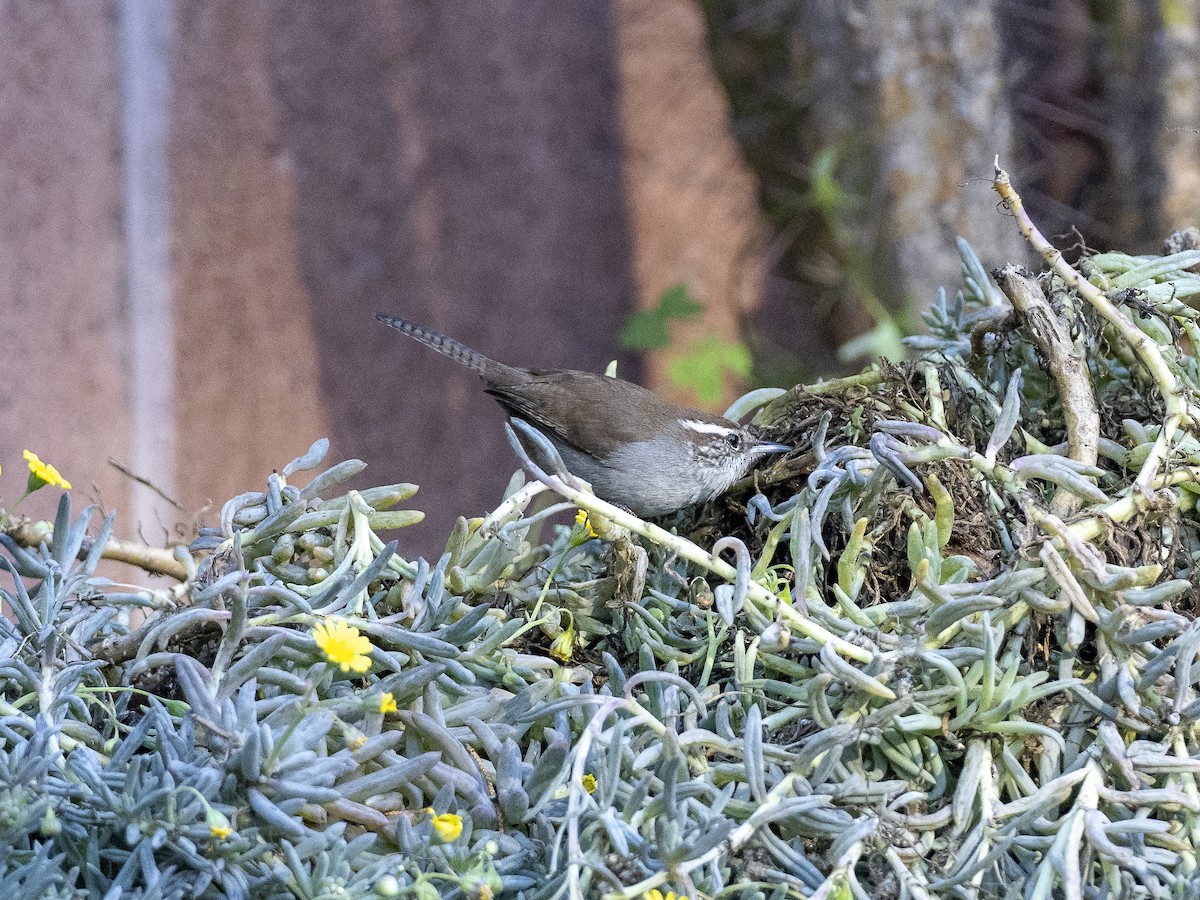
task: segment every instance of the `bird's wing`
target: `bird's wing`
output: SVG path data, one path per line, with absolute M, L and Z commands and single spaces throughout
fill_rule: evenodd
M 662 407 L 669 410 L 674 408 L 652 392 L 626 381 L 585 373 L 563 372 L 534 372 L 535 378 L 523 383 L 489 386 L 486 390 L 512 414 L 546 431 L 579 451 L 601 460 L 607 458 L 618 447 L 647 438 L 645 422 L 646 412 Z M 642 415 L 633 414 L 635 409 L 641 409 Z

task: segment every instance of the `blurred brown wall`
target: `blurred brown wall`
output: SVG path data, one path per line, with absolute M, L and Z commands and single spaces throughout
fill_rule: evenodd
M 760 267 L 751 259 L 759 232 L 753 183 L 729 138 L 727 105 L 707 63 L 700 18 L 691 0 L 655 4 L 527 0 L 461 5 L 365 0 L 337 3 L 157 2 L 173 14 L 166 53 L 165 186 L 121 176 L 131 145 L 148 136 L 122 99 L 122 60 L 157 51 L 129 25 L 142 3 L 17 3 L 0 39 L 1 175 L 7 204 L 0 214 L 0 309 L 11 349 L 9 373 L 0 383 L 0 498 L 12 502 L 25 478 L 20 449 L 35 448 L 74 481 L 79 495 L 129 510 L 131 484 L 104 462 L 110 456 L 136 467 L 131 429 L 130 410 L 147 391 L 171 401 L 171 415 L 142 427 L 163 430 L 172 461 L 143 458 L 183 508 L 175 510 L 136 486 L 147 540 L 187 531 L 233 494 L 262 487 L 267 475 L 324 434 L 333 439 L 333 458 L 357 456 L 371 464 L 361 483 L 417 482 L 430 520 L 402 537 L 402 552 L 436 554 L 455 514 L 480 515 L 494 504 L 516 464 L 502 434 L 502 417 L 473 376 L 372 321 L 373 311 L 388 310 L 441 328 L 488 353 L 515 363 L 600 370 L 615 356 L 625 377 L 638 377 L 639 361 L 621 352 L 616 338 L 634 306 L 654 303 L 664 286 L 687 280 L 711 309 L 707 328 L 731 335 L 737 307 L 752 303 Z M 154 242 L 126 220 L 129 202 L 163 212 L 170 253 L 163 328 L 134 344 L 128 278 Z M 173 360 L 163 373 L 132 364 L 147 357 Z M 54 499 L 47 490 L 31 507 L 47 514 Z M 125 79 L 143 77 L 152 67 L 125 68 Z M 126 514 L 117 531 L 134 531 Z
M 77 3 L 70 0 L 47 0 L 41 3 L 7 3 L 0 35 L 0 281 L 0 334 L 3 338 L 3 372 L 0 383 L 0 502 L 10 506 L 23 492 L 27 473 L 20 451 L 30 448 L 58 466 L 77 488 L 109 507 L 124 507 L 129 501 L 128 482 L 104 463 L 107 457 L 127 458 L 130 444 L 128 348 L 123 291 L 125 256 L 122 233 L 120 73 L 114 3 Z M 35 495 L 22 511 L 52 516 L 56 491 Z

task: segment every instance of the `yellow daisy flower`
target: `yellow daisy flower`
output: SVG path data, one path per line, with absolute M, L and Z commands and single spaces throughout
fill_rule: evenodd
M 397 706 L 392 692 L 385 692 L 380 698 L 379 709 L 380 713 L 385 714 L 397 712 Z
M 594 793 L 597 788 L 597 782 L 595 776 L 589 773 L 584 775 L 582 779 L 582 785 L 587 793 L 590 794 Z
M 449 843 L 455 841 L 461 836 L 463 828 L 462 818 L 458 814 L 447 813 L 433 817 L 433 828 L 442 841 Z
M 329 661 L 340 666 L 343 672 L 352 670 L 357 673 L 364 673 L 372 667 L 369 655 L 374 649 L 369 639 L 361 634 L 357 628 L 348 624 L 345 620 L 335 618 L 317 625 L 313 632 L 313 637 L 318 647 Z
M 233 832 L 232 828 L 228 826 L 213 825 L 209 827 L 211 835 L 219 840 L 224 840 L 231 836 Z
M 29 450 L 24 450 L 23 456 L 30 470 L 30 475 L 27 490 L 31 492 L 47 484 L 58 486 L 65 490 L 71 490 L 71 483 L 63 478 L 54 466 L 40 460 L 38 456 Z

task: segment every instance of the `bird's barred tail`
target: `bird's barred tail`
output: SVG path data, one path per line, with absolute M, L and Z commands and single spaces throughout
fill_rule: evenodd
M 444 334 L 419 324 L 383 313 L 376 313 L 375 318 L 381 322 L 405 334 L 474 371 L 486 379 L 497 370 L 508 368 Z

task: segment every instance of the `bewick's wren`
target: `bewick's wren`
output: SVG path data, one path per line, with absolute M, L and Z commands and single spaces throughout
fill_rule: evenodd
M 517 368 L 494 361 L 440 332 L 379 312 L 375 318 L 478 373 L 490 393 L 512 417 L 532 425 L 555 445 L 570 472 L 590 483 L 596 495 L 644 517 L 659 516 L 720 495 L 739 479 L 759 456 L 792 449 L 785 445 L 760 441 L 746 429 L 729 420 L 678 406 L 635 384 L 612 377 L 583 372 Z

